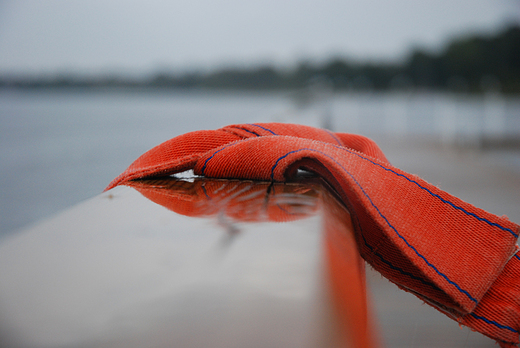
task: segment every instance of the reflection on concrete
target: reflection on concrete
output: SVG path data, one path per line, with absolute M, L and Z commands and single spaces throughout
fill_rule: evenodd
M 367 347 L 374 345 L 366 307 L 364 265 L 357 252 L 348 212 L 317 182 L 276 184 L 241 181 L 197 179 L 189 181 L 167 179 L 158 181 L 137 181 L 130 184 L 134 188 L 118 187 L 0 243 L 0 331 L 2 346 L 11 347 L 245 347 L 342 347 L 346 346 Z

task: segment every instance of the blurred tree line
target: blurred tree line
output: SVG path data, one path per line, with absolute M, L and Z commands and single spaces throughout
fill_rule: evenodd
M 302 62 L 293 70 L 280 70 L 270 66 L 265 66 L 249 69 L 229 68 L 204 74 L 198 73 L 176 74 L 168 71 L 159 73 L 147 80 L 130 80 L 123 77 L 83 78 L 67 75 L 49 78 L 1 78 L 0 86 L 28 88 L 105 87 L 130 88 L 197 89 L 271 90 L 296 89 L 307 87 L 314 79 L 325 81 L 335 90 L 400 90 L 423 89 L 470 93 L 491 91 L 507 93 L 520 93 L 520 27 L 512 26 L 493 37 L 473 36 L 455 40 L 450 43 L 439 53 L 433 53 L 420 49 L 415 50 L 402 64 L 365 63 L 353 62 L 340 58 L 331 60 L 321 65 Z
M 411 79 L 414 86 L 427 88 L 459 90 L 464 91 L 495 90 L 500 89 L 506 93 L 520 93 L 520 27 L 515 26 L 504 31 L 496 37 L 486 37 L 478 36 L 452 41 L 441 54 L 436 55 L 420 50 L 415 51 L 407 62 L 402 68 L 403 75 Z

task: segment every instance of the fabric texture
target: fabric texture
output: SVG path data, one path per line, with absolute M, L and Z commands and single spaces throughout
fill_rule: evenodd
M 217 178 L 247 179 L 284 182 L 292 179 L 298 168 L 309 170 L 323 177 L 337 193 L 352 214 L 360 255 L 374 268 L 405 291 L 409 291 L 455 320 L 494 339 L 504 347 L 515 346 L 519 341 L 520 319 L 520 254 L 516 245 L 520 227 L 506 218 L 494 215 L 465 202 L 415 176 L 392 166 L 377 145 L 369 139 L 358 135 L 331 132 L 306 126 L 274 123 L 234 125 L 213 131 L 197 131 L 174 138 L 152 149 L 140 157 L 109 185 L 107 189 L 134 179 L 164 176 L 191 169 L 198 175 Z

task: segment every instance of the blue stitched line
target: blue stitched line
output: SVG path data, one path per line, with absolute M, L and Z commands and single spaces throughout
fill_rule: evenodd
M 432 264 L 409 243 L 397 230 L 380 211 L 376 205 L 373 202 L 370 197 L 365 191 L 364 189 L 350 172 L 346 169 L 332 157 L 318 150 L 307 148 L 304 148 L 292 151 L 291 151 L 286 154 L 278 159 L 273 166 L 271 170 L 271 178 L 273 179 L 274 175 L 274 171 L 280 160 L 286 157 L 290 154 L 307 150 L 310 151 L 319 153 L 330 159 L 340 167 L 350 176 L 366 197 L 367 197 L 371 204 L 376 210 L 381 217 L 385 220 L 388 225 L 406 244 L 410 248 L 415 252 L 417 256 L 424 260 L 427 265 L 431 268 L 439 275 L 444 278 L 447 282 L 455 286 L 458 290 L 460 292 L 464 294 L 471 300 L 476 303 L 478 303 L 478 301 L 470 295 L 467 291 L 462 289 L 458 284 L 454 282 L 441 272 Z
M 205 186 L 201 186 L 204 194 L 207 198 L 209 200 L 211 200 L 211 198 L 207 193 Z
M 320 151 L 313 149 L 303 148 L 301 149 L 292 151 L 277 159 L 271 170 L 271 178 L 273 179 L 274 175 L 274 171 L 280 160 L 288 156 L 289 154 L 307 150 L 319 153 L 329 158 L 344 170 L 354 181 L 362 191 L 364 195 L 368 198 L 373 207 L 376 209 L 380 216 L 384 218 L 387 223 L 406 244 L 420 257 L 425 261 L 427 265 L 434 269 L 437 273 L 447 280 L 451 284 L 455 286 L 458 290 L 466 295 L 474 302 L 478 303 L 466 290 L 461 289 L 459 285 L 452 281 L 445 275 L 439 271 L 436 267 L 431 264 L 412 246 L 408 242 L 405 238 L 401 236 L 374 204 L 363 188 L 352 175 L 352 174 L 348 171 L 332 157 Z M 482 320 L 499 328 L 509 330 L 515 333 L 518 333 L 518 331 L 510 327 L 477 315 L 471 313 L 471 315 L 477 319 Z M 204 176 L 204 172 L 207 162 L 219 152 L 230 146 L 234 145 L 236 143 L 232 143 L 215 152 L 215 153 L 206 160 L 202 169 L 202 173 Z M 403 274 L 416 278 L 420 281 L 424 283 L 425 281 L 408 273 L 396 267 L 395 269 Z M 393 268 L 394 268 L 390 263 L 385 261 L 378 253 L 375 254 L 382 259 L 381 260 Z M 371 161 L 358 155 L 360 157 L 378 165 L 380 165 Z M 516 253 L 514 256 L 520 259 L 520 258 Z M 369 245 L 365 242 L 365 244 L 372 249 Z M 432 285 L 437 288 L 433 283 L 428 285 Z M 385 169 L 387 168 L 380 166 Z M 400 174 L 393 172 L 398 175 Z M 419 186 L 421 185 L 415 183 Z M 264 128 L 259 126 L 257 127 Z
M 274 135 L 279 135 L 275 133 L 271 130 L 259 125 L 255 124 L 248 124 L 250 125 L 258 127 L 264 130 L 269 132 Z
M 281 157 L 277 159 L 271 170 L 271 180 L 274 181 L 274 171 L 280 160 L 284 159 L 284 158 L 293 153 L 299 152 L 303 150 L 311 150 L 309 149 L 299 149 L 301 150 L 296 150 L 288 152 L 288 153 Z M 318 152 L 320 151 L 315 151 Z
M 361 230 L 361 235 L 363 239 L 364 243 L 380 260 L 386 264 L 392 269 L 397 271 L 403 275 L 405 275 L 411 278 L 431 287 L 436 290 L 440 291 L 442 289 L 440 289 L 434 284 L 414 275 L 398 267 L 393 265 L 390 261 L 386 260 L 381 254 L 376 251 L 374 251 L 374 248 L 370 245 L 369 245 L 364 236 L 362 231 Z
M 508 344 L 514 346 L 518 347 L 517 343 L 513 342 L 512 342 L 501 340 L 496 339 L 496 341 L 497 341 Z
M 402 269 L 398 267 L 393 265 L 390 261 L 386 260 L 381 254 L 374 250 L 374 248 L 367 242 L 365 237 L 363 231 L 356 214 L 351 215 L 355 219 L 355 223 L 358 227 L 360 231 L 361 236 L 366 247 L 367 247 L 377 256 L 378 256 L 381 261 L 388 265 L 394 270 L 415 280 L 417 280 L 424 284 L 429 286 L 438 291 L 443 291 L 434 284 L 414 275 L 411 273 L 407 272 Z
M 205 169 L 209 160 L 211 160 L 216 154 L 230 146 L 235 145 L 235 143 L 231 143 L 218 150 L 214 153 L 208 158 L 206 160 L 201 170 L 201 174 L 204 175 Z
M 451 284 L 455 286 L 459 291 L 465 294 L 469 298 L 476 303 L 479 302 L 471 296 L 467 291 L 461 289 L 459 285 L 452 281 L 445 275 L 439 271 L 436 267 L 427 261 L 425 257 L 420 254 L 413 246 L 409 244 L 407 240 L 402 236 L 399 233 L 389 222 L 387 219 L 379 210 L 374 204 L 371 199 L 354 177 L 340 164 L 336 160 L 330 156 L 320 151 L 314 149 L 304 148 L 301 149 L 292 151 L 281 157 L 277 160 L 271 171 L 272 171 L 271 178 L 274 174 L 274 170 L 278 164 L 280 160 L 288 156 L 289 154 L 307 150 L 319 153 L 329 158 L 344 170 L 354 181 L 358 187 L 362 190 L 363 194 L 367 197 L 374 208 L 376 209 L 380 216 L 384 218 L 386 222 L 407 245 L 421 258 L 425 261 L 427 265 L 434 269 L 434 270 Z M 482 320 L 499 328 L 509 330 L 515 333 L 518 333 L 518 331 L 508 326 L 503 325 L 499 323 L 477 315 L 471 313 L 471 315 L 477 319 Z M 519 256 L 515 254 L 516 258 Z
M 470 216 L 472 216 L 478 220 L 499 228 L 504 231 L 506 231 L 513 235 L 516 239 L 520 236 L 510 229 L 502 226 L 496 223 L 490 221 L 484 218 L 480 217 L 473 213 L 467 211 L 451 202 L 446 200 L 440 196 L 432 192 L 427 188 L 420 185 L 420 184 L 404 175 L 396 172 L 391 169 L 387 168 L 382 165 L 362 156 L 355 152 L 349 150 L 343 147 L 340 147 L 333 144 L 329 144 L 339 149 L 347 152 L 363 159 L 373 164 L 382 168 L 387 171 L 391 172 L 398 176 L 402 177 L 418 186 L 420 188 L 426 191 L 431 195 L 439 199 L 444 203 L 446 203 L 453 207 L 454 209 L 459 210 Z
M 326 132 L 337 142 L 339 146 L 343 146 L 342 142 L 330 131 L 326 129 L 322 129 Z
M 259 134 L 255 132 L 244 128 L 236 127 L 234 128 L 236 128 L 247 132 L 253 134 L 258 137 L 260 137 L 260 134 Z
M 504 325 L 501 324 L 495 321 L 493 321 L 481 316 L 479 316 L 473 313 L 470 313 L 470 315 L 477 319 L 482 320 L 487 323 L 490 324 L 494 325 L 502 329 L 506 329 L 515 333 L 519 333 L 519 331 L 514 329 L 514 328 Z
M 443 291 L 434 284 L 414 275 L 411 273 L 407 272 L 402 269 L 398 267 L 393 265 L 390 261 L 387 260 L 380 254 L 367 242 L 362 228 L 357 217 L 358 216 L 354 214 L 351 216 L 355 219 L 355 223 L 358 227 L 360 231 L 361 236 L 366 247 L 367 247 L 377 256 L 378 256 L 381 261 L 388 265 L 393 269 L 404 275 L 408 276 L 411 278 L 431 287 L 436 290 Z
M 518 254 L 518 252 L 513 256 L 520 260 L 520 256 Z
M 378 253 L 374 251 L 373 247 L 368 244 L 363 234 L 361 233 L 364 243 L 369 249 L 373 251 L 375 255 L 379 257 L 381 261 L 389 265 L 392 269 L 396 270 L 402 274 L 410 277 L 414 279 L 418 280 L 424 284 L 430 286 L 436 290 L 441 290 L 434 284 L 426 281 L 421 278 L 417 277 L 412 274 L 405 271 L 397 267 L 392 265 L 389 261 L 385 260 L 383 256 Z M 511 330 L 515 332 L 515 330 L 509 327 L 490 320 L 484 317 L 480 317 L 473 314 L 476 319 L 479 319 L 496 326 L 500 328 Z M 358 221 L 357 223 L 359 227 L 360 226 Z M 517 257 L 519 255 L 514 255 Z M 510 342 L 502 341 L 508 343 Z M 357 222 L 357 216 L 356 219 Z
M 300 213 L 294 213 L 290 212 L 281 206 L 279 205 L 281 204 L 276 204 L 277 207 L 285 213 L 291 215 L 303 215 Z

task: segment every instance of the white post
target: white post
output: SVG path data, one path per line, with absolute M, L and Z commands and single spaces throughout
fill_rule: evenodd
M 497 140 L 501 138 L 505 135 L 506 126 L 505 117 L 505 103 L 504 99 L 501 95 L 494 93 L 490 93 L 485 95 L 484 102 L 484 125 L 483 134 L 485 138 L 495 139 Z
M 387 96 L 386 109 L 386 133 L 389 135 L 399 137 L 405 135 L 407 131 L 407 122 L 408 114 L 407 116 L 408 107 L 407 103 L 408 99 L 405 95 L 399 94 L 391 94 Z
M 439 129 L 441 141 L 444 145 L 454 145 L 456 140 L 457 132 L 457 102 L 453 96 L 447 95 L 442 95 L 437 98 L 436 109 L 436 119 Z

